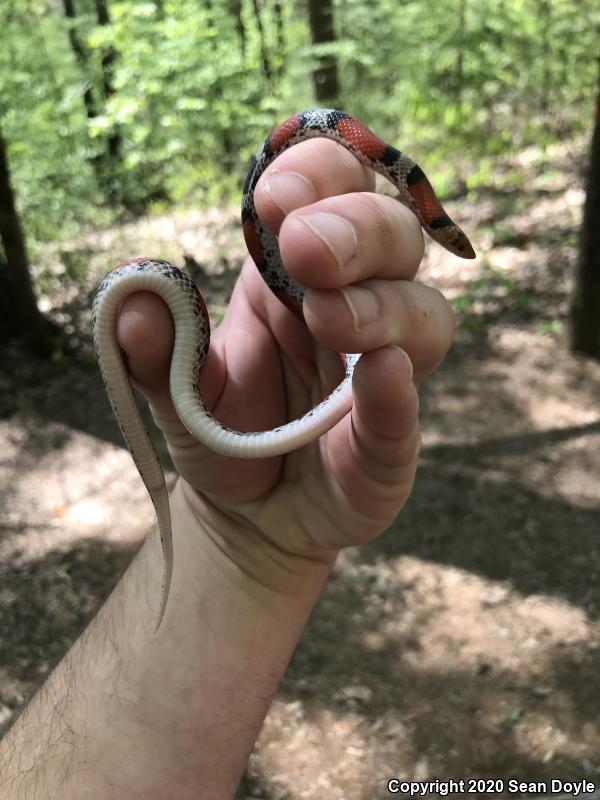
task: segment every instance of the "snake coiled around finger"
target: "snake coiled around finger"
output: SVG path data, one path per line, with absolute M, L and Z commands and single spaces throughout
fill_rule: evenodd
M 218 421 L 207 407 L 198 391 L 198 378 L 208 352 L 210 341 L 210 323 L 204 299 L 192 280 L 176 266 L 156 258 L 134 258 L 115 267 L 100 284 L 93 306 L 93 328 L 96 351 L 107 393 L 127 445 L 156 510 L 164 557 L 164 573 L 158 627 L 165 613 L 173 569 L 173 554 L 170 509 L 164 473 L 137 406 L 129 376 L 117 338 L 116 329 L 119 308 L 127 296 L 136 291 L 154 291 L 166 302 L 174 319 L 175 339 L 170 371 L 170 392 L 178 416 L 190 433 L 207 448 L 223 456 L 248 459 L 280 456 L 313 442 L 333 427 L 352 408 L 352 375 L 360 354 L 341 354 L 345 367 L 344 378 L 331 394 L 299 418 L 266 431 L 253 432 L 233 430 Z M 383 141 L 354 117 L 342 111 L 327 109 L 312 109 L 294 115 L 275 128 L 258 151 L 250 166 L 244 187 L 242 202 L 242 227 L 248 250 L 267 286 L 293 313 L 302 318 L 302 303 L 305 289 L 287 273 L 281 260 L 277 238 L 259 219 L 254 202 L 254 191 L 262 174 L 282 152 L 307 139 L 323 138 L 335 141 L 355 156 L 360 163 L 383 176 L 396 188 L 399 200 L 415 214 L 424 230 L 447 250 L 463 258 L 475 258 L 475 253 L 466 235 L 447 215 L 423 171 L 410 157 Z

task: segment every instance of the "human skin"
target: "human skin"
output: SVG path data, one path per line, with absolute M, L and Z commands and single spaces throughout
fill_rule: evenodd
M 279 235 L 282 258 L 291 275 L 308 288 L 304 305 L 305 327 L 270 292 L 249 259 L 243 267 L 224 321 L 213 334 L 209 356 L 200 378 L 200 391 L 218 419 L 239 430 L 264 430 L 299 416 L 337 385 L 344 372 L 336 352 L 363 352 L 353 378 L 353 409 L 321 440 L 283 457 L 246 461 L 219 456 L 195 442 L 177 418 L 169 395 L 168 374 L 174 327 L 168 310 L 158 296 L 140 292 L 128 298 L 121 309 L 117 332 L 133 378 L 149 401 L 180 476 L 171 496 L 175 561 L 171 591 L 163 624 L 154 632 L 160 602 L 162 555 L 156 531 L 151 533 L 115 591 L 0 744 L 0 794 L 4 799 L 127 800 L 222 800 L 232 797 L 268 708 L 299 637 L 340 549 L 373 540 L 401 510 L 412 488 L 419 449 L 418 387 L 441 361 L 451 342 L 455 322 L 449 305 L 438 291 L 413 281 L 423 254 L 423 235 L 414 215 L 393 199 L 373 194 L 374 178 L 343 147 L 326 140 L 310 140 L 287 150 L 269 167 L 255 191 L 256 208 L 263 222 Z M 360 320 L 360 298 L 367 316 Z

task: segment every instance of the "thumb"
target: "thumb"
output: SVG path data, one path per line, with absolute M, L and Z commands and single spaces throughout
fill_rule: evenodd
M 174 341 L 174 324 L 170 311 L 165 303 L 157 294 L 150 292 L 137 292 L 130 295 L 123 301 L 117 323 L 117 336 L 120 346 L 124 350 L 128 371 L 135 384 L 149 403 L 153 417 L 159 427 L 172 443 L 175 436 L 189 436 L 187 430 L 180 421 L 173 404 L 170 393 L 169 378 L 171 359 Z

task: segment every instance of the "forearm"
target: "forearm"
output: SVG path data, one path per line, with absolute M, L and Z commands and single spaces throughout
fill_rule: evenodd
M 175 553 L 174 575 L 167 614 L 157 634 L 153 633 L 159 606 L 162 559 L 157 535 L 149 538 L 106 605 L 65 658 L 0 745 L 0 792 L 6 800 L 56 798 L 87 800 L 197 798 L 222 800 L 232 796 L 268 707 L 307 618 L 331 567 L 326 558 L 321 564 L 300 559 L 284 566 L 294 573 L 287 592 L 276 591 L 238 567 L 239 560 L 231 557 L 235 531 L 218 531 L 218 526 L 233 526 L 212 509 L 202 531 L 184 499 L 180 483 L 172 497 Z

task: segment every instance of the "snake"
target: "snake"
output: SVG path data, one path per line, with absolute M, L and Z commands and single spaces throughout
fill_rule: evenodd
M 165 301 L 174 319 L 175 339 L 170 368 L 170 392 L 177 415 L 193 437 L 214 452 L 231 458 L 250 459 L 280 456 L 313 442 L 328 431 L 350 411 L 352 406 L 352 375 L 360 354 L 340 354 L 345 367 L 344 378 L 331 394 L 299 418 L 266 431 L 254 432 L 232 430 L 217 420 L 203 401 L 198 388 L 199 375 L 207 356 L 210 340 L 210 324 L 206 304 L 194 282 L 181 269 L 166 261 L 153 258 L 135 258 L 115 266 L 101 282 L 94 300 L 92 318 L 94 345 L 107 394 L 127 446 L 155 509 L 163 554 L 163 573 L 160 609 L 155 631 L 159 628 L 165 613 L 173 571 L 173 547 L 169 497 L 164 473 L 137 404 L 116 331 L 119 309 L 125 298 L 134 292 L 149 291 L 156 293 Z M 252 161 L 244 184 L 241 215 L 242 229 L 248 251 L 266 284 L 277 298 L 301 319 L 305 288 L 286 272 L 281 259 L 277 238 L 260 220 L 254 204 L 254 191 L 263 172 L 282 152 L 305 140 L 319 137 L 334 141 L 354 155 L 362 165 L 385 177 L 398 191 L 397 199 L 414 213 L 429 236 L 451 253 L 464 258 L 475 258 L 475 253 L 469 239 L 444 210 L 423 170 L 407 155 L 382 140 L 355 117 L 343 111 L 317 108 L 295 114 L 279 125 L 268 136 Z

